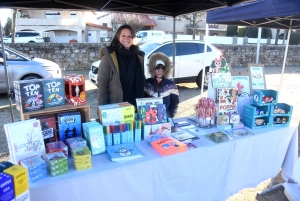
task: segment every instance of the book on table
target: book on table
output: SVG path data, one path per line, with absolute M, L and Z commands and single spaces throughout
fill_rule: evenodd
M 220 143 L 229 141 L 233 140 L 233 138 L 227 134 L 221 131 L 217 131 L 219 132 L 216 132 L 205 135 L 206 137 L 216 143 Z
M 4 125 L 7 142 L 9 147 L 10 159 L 12 163 L 17 164 L 23 159 L 29 158 L 35 156 L 43 157 L 46 153 L 44 141 L 40 123 L 40 120 L 34 119 L 12 123 L 9 123 Z
M 172 126 L 172 130 L 171 135 L 175 138 L 180 141 L 195 137 L 195 136 L 185 131 L 179 127 L 175 127 L 177 126 L 173 127 Z
M 170 137 L 165 137 L 167 138 L 162 138 L 162 139 L 151 142 L 151 144 L 153 147 L 155 149 L 162 155 L 164 156 L 178 153 L 187 151 L 188 150 L 187 145 L 181 142 L 180 141 Z
M 108 146 L 106 147 L 106 151 L 111 160 L 111 161 L 115 162 L 120 163 L 132 160 L 143 157 L 142 153 L 139 151 L 135 145 L 135 143 L 126 143 L 124 144 L 114 145 Z

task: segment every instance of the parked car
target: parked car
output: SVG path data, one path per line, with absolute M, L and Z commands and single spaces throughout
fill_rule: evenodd
M 222 54 L 214 45 L 208 44 L 206 58 L 204 62 L 203 60 L 205 43 L 201 41 L 191 40 L 175 40 L 175 64 L 174 73 L 175 83 L 194 82 L 200 87 L 202 83 L 202 76 L 204 66 L 206 75 L 209 71 L 209 67 L 211 63 L 215 58 L 219 58 Z M 144 63 L 145 69 L 145 73 L 146 79 L 150 77 L 147 67 L 148 62 L 151 55 L 158 52 L 162 52 L 168 56 L 172 62 L 173 58 L 173 40 L 156 40 L 158 41 L 149 42 L 144 44 L 140 46 L 140 49 L 145 52 L 145 59 Z M 98 68 L 101 61 L 100 60 L 93 63 L 89 72 L 89 79 L 93 84 L 97 85 L 97 78 Z M 207 87 L 207 76 L 205 76 L 204 87 Z
M 44 39 L 41 35 L 40 37 L 40 33 L 34 32 L 16 32 L 15 35 L 15 43 L 30 43 L 28 42 L 37 43 L 43 43 L 44 41 Z M 12 34 L 11 34 L 4 38 L 3 37 L 3 42 L 6 43 L 11 43 L 12 39 Z
M 39 78 L 43 78 L 62 77 L 61 70 L 57 64 L 51 61 L 45 59 L 37 58 L 32 57 L 11 48 L 5 47 L 7 75 L 9 79 L 9 83 L 11 91 L 13 91 L 13 81 L 22 80 L 34 79 Z M 7 92 L 8 88 L 6 84 L 6 78 L 2 51 L 2 47 L 0 46 L 0 93 Z
M 165 35 L 164 31 L 150 30 L 143 30 L 136 33 L 136 35 L 138 44 L 143 44 L 154 40 L 158 40 L 165 39 Z

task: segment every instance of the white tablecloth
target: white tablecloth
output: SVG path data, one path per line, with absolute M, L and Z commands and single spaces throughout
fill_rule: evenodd
M 163 201 L 167 200 L 178 201 L 187 201 L 191 200 L 204 201 L 223 201 L 243 188 L 251 187 L 255 187 L 261 182 L 271 177 L 276 176 L 282 167 L 282 174 L 286 177 L 292 178 L 292 167 L 298 156 L 298 132 L 297 127 L 287 127 L 275 128 L 268 128 L 252 130 L 256 135 L 233 141 L 193 149 L 186 152 L 168 156 L 161 156 L 146 142 L 141 142 L 136 144 L 140 151 L 144 154 L 143 158 L 119 164 L 111 162 L 106 154 L 97 155 L 92 157 L 93 168 L 91 170 L 75 171 L 71 158 L 69 165 L 69 173 L 56 177 L 48 177 L 34 183 L 30 183 L 30 196 L 32 201 L 63 201 L 67 200 L 78 201 L 86 200 L 91 201 L 101 200 L 110 201 Z M 211 129 L 206 132 L 211 132 L 215 130 Z

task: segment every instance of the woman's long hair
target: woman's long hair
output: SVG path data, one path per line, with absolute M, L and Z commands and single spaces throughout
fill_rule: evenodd
M 114 47 L 121 46 L 121 44 L 119 40 L 120 36 L 122 30 L 125 29 L 125 28 L 130 30 L 132 37 L 133 40 L 136 36 L 136 35 L 133 29 L 130 25 L 126 24 L 125 24 L 121 26 L 120 26 L 117 31 L 115 35 L 110 44 L 110 46 Z

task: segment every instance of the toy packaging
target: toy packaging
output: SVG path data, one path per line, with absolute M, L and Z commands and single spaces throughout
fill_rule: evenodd
M 50 153 L 46 154 L 46 160 L 48 161 L 50 168 L 50 175 L 52 176 L 56 176 L 67 173 L 68 171 L 68 162 L 67 158 L 62 151 L 57 151 L 59 152 Z
M 5 170 L 4 169 L 4 173 L 11 175 L 13 177 L 14 183 L 13 181 L 14 187 L 15 197 L 16 197 L 29 190 L 28 177 L 27 169 L 26 168 L 19 165 L 15 165 L 11 167 Z
M 137 98 L 136 100 L 136 104 L 137 108 L 140 106 L 150 105 L 163 104 L 163 99 L 160 97 L 151 97 L 147 98 Z
M 116 123 L 124 123 L 133 122 L 135 117 L 135 110 L 134 106 L 127 102 L 123 102 L 121 103 L 110 104 L 102 105 L 98 106 L 98 110 L 99 122 L 104 126 L 110 125 Z
M 4 173 L 0 172 L 0 200 L 3 201 L 10 201 L 15 200 L 14 185 L 13 177 L 11 175 Z
M 43 85 L 44 99 L 45 108 L 60 106 L 65 104 L 64 95 L 65 95 L 64 88 L 64 82 L 62 78 L 53 78 L 51 79 L 43 79 L 42 81 Z
M 168 121 L 165 104 L 158 104 L 156 105 L 150 105 L 140 106 L 138 109 L 138 114 L 139 120 L 141 120 L 147 124 L 148 125 L 163 123 L 167 123 Z
M 86 140 L 81 137 L 73 137 L 75 138 L 70 138 L 66 139 L 66 144 L 68 147 L 69 156 L 72 157 L 73 157 L 73 154 L 72 149 L 75 147 L 82 147 L 87 146 L 87 144 Z
M 65 113 L 61 113 L 57 115 L 58 123 L 59 136 L 59 140 L 65 142 L 65 138 L 66 139 L 74 137 L 82 137 L 81 121 L 81 117 L 80 112 L 69 112 Z
M 57 140 L 57 133 L 56 120 L 54 115 L 49 115 L 47 116 L 41 116 L 36 118 L 40 120 L 40 121 L 42 132 L 44 140 L 44 144 L 46 144 L 50 142 L 56 142 Z
M 35 80 L 30 80 L 14 81 L 14 88 L 16 104 L 16 107 L 19 111 L 24 113 L 43 109 L 45 109 L 43 93 L 44 95 L 42 81 L 38 79 L 33 79 Z
M 81 105 L 86 103 L 86 99 L 85 82 L 85 77 L 82 75 L 72 74 L 68 74 L 63 76 L 65 88 L 65 101 L 68 103 L 76 106 L 77 105 Z
M 90 169 L 92 168 L 91 157 L 91 152 L 87 146 L 83 147 L 74 147 L 72 150 L 74 157 L 74 163 L 76 170 L 81 170 Z
M 48 143 L 46 144 L 47 152 L 48 153 L 53 153 L 58 151 L 62 151 L 67 158 L 68 156 L 68 149 L 67 145 L 63 142 L 61 141 L 57 141 L 59 142 L 54 142 Z
M 30 158 L 22 160 L 20 162 L 23 167 L 27 168 L 29 179 L 30 182 L 34 182 L 44 178 L 48 176 L 46 168 L 46 162 L 42 159 L 39 157 L 35 157 L 37 156 Z
M 101 154 L 101 153 L 105 153 L 105 143 L 104 136 L 103 127 L 101 124 L 95 125 L 88 124 L 85 128 L 85 134 L 87 137 L 88 145 L 91 151 L 92 155 Z M 92 126 L 89 126 L 90 125 Z

